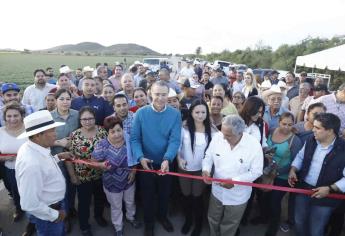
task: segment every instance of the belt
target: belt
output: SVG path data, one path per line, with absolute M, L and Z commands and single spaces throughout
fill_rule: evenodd
M 62 203 L 60 200 L 59 202 L 49 205 L 49 207 L 55 210 L 61 210 L 62 204 Z

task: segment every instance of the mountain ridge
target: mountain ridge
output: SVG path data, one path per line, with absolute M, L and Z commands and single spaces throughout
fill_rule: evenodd
M 54 53 L 75 53 L 94 54 L 94 53 L 106 55 L 159 55 L 161 54 L 147 47 L 133 43 L 115 44 L 108 46 L 108 47 L 95 42 L 82 42 L 77 44 L 69 44 L 61 45 L 46 49 L 38 50 L 35 52 Z

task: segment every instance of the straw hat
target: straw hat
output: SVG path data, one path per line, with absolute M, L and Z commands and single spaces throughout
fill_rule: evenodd
M 24 122 L 25 130 L 27 130 L 16 138 L 20 139 L 34 135 L 53 128 L 64 125 L 66 124 L 62 122 L 55 122 L 50 112 L 46 110 L 41 110 L 43 111 L 39 111 L 35 112 L 24 118 Z
M 267 98 L 273 94 L 280 94 L 281 96 L 282 92 L 279 86 L 275 84 L 273 84 L 270 88 L 262 93 L 262 96 L 266 98 Z

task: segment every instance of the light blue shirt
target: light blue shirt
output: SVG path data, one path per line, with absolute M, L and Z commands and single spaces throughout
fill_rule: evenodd
M 290 111 L 281 106 L 278 112 L 272 116 L 271 115 L 269 106 L 266 106 L 265 109 L 264 115 L 263 117 L 264 121 L 268 123 L 269 129 L 269 133 L 272 133 L 273 130 L 279 126 L 279 119 L 282 113 L 283 114 L 284 112 L 288 112 Z
M 335 138 L 332 143 L 326 147 L 322 147 L 320 143 L 317 140 L 317 144 L 315 152 L 314 152 L 309 171 L 304 180 L 307 184 L 314 186 L 316 186 L 324 160 L 327 154 L 333 149 L 335 140 Z M 299 170 L 301 169 L 304 157 L 305 148 L 305 144 L 303 147 L 296 156 L 293 162 L 292 161 L 292 166 L 293 166 Z M 336 182 L 335 183 L 338 188 L 343 192 L 345 192 L 345 169 L 344 167 L 343 174 L 343 178 L 342 178 Z

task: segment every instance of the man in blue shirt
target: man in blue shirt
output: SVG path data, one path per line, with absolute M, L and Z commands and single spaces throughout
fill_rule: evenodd
M 264 91 L 262 95 L 263 98 L 267 103 L 268 104 L 265 108 L 264 114 L 263 118 L 266 123 L 268 123 L 269 129 L 269 133 L 272 133 L 274 129 L 278 127 L 279 123 L 279 119 L 282 113 L 290 111 L 282 107 L 282 93 L 280 87 L 277 85 L 272 85 L 272 87 L 268 90 Z
M 78 97 L 73 99 L 71 104 L 71 108 L 79 111 L 82 107 L 87 106 L 88 106 L 94 109 L 96 114 L 96 124 L 99 125 L 103 125 L 103 122 L 105 118 L 113 113 L 114 111 L 110 104 L 101 97 L 97 97 L 94 95 L 96 91 L 96 83 L 94 79 L 92 78 L 84 77 L 82 88 L 83 94 L 81 97 Z
M 333 211 L 341 204 L 341 200 L 326 198 L 329 193 L 336 192 L 345 192 L 345 141 L 338 136 L 340 125 L 340 120 L 336 115 L 329 113 L 320 113 L 315 116 L 314 121 L 314 126 L 313 130 L 314 136 L 307 140 L 304 146 L 297 155 L 292 163 L 288 181 L 291 187 L 297 186 L 299 188 L 311 189 L 314 193 L 310 196 L 302 194 L 297 194 L 295 201 L 295 226 L 297 236 L 303 236 L 307 235 L 314 236 L 324 235 L 326 225 Z
M 137 111 L 132 125 L 131 138 L 132 149 L 134 158 L 140 161 L 142 167 L 147 170 L 152 168 L 164 172 L 168 171 L 173 167 L 171 165 L 177 153 L 180 143 L 182 122 L 180 112 L 172 107 L 167 105 L 169 86 L 163 81 L 158 81 L 153 84 L 151 89 L 152 99 L 152 104 L 144 107 Z M 157 187 L 159 199 L 158 211 L 159 220 L 167 232 L 173 232 L 173 227 L 171 223 L 167 218 L 167 212 L 171 186 L 172 176 L 166 175 L 158 175 L 150 173 L 143 173 L 139 179 L 141 186 L 144 211 L 145 232 L 145 236 L 153 236 L 154 218 L 155 193 Z

